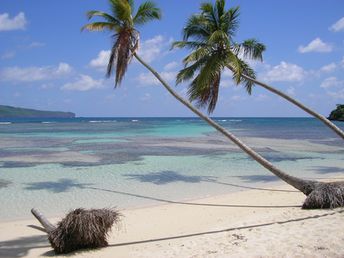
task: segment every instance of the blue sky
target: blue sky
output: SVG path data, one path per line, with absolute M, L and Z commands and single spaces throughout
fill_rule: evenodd
M 87 21 L 85 14 L 88 10 L 96 10 L 109 11 L 107 0 L 63 0 L 57 1 L 35 0 L 28 1 L 18 0 L 1 0 L 0 11 L 0 104 L 19 106 L 39 109 L 71 111 L 81 116 L 193 116 L 190 112 L 166 92 L 141 65 L 133 61 L 120 88 L 114 90 L 113 78 L 105 79 L 105 67 L 111 42 L 110 34 L 103 32 L 81 32 L 80 29 Z M 258 1 L 227 1 L 227 7 L 240 6 L 240 27 L 236 36 L 238 42 L 248 38 L 256 38 L 267 46 L 263 63 L 251 63 L 257 72 L 259 79 L 270 84 L 294 97 L 325 116 L 339 103 L 344 103 L 344 5 L 342 0 L 316 1 L 307 0 L 277 1 L 270 0 Z M 193 13 L 198 12 L 200 0 L 155 1 L 163 11 L 163 19 L 140 28 L 141 40 L 140 54 L 173 85 L 176 73 L 182 66 L 181 61 L 186 52 L 181 50 L 170 51 L 171 42 L 181 39 L 181 30 L 187 18 Z M 229 72 L 225 72 L 222 81 L 219 102 L 213 116 L 308 116 L 285 101 L 265 91 L 257 86 L 249 97 L 244 89 L 233 85 Z M 185 95 L 185 85 L 180 85 L 175 88 L 180 94 Z M 136 5 L 143 2 L 136 0 Z

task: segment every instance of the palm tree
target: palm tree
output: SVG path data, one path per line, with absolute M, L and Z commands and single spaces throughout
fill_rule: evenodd
M 309 180 L 305 180 L 291 176 L 276 167 L 241 141 L 241 140 L 198 110 L 191 103 L 180 96 L 173 89 L 160 75 L 137 54 L 139 42 L 139 33 L 135 26 L 140 25 L 151 20 L 160 18 L 160 12 L 153 2 L 146 2 L 139 6 L 137 13 L 133 15 L 134 4 L 133 1 L 121 0 L 109 0 L 112 13 L 110 14 L 98 11 L 91 11 L 87 13 L 89 18 L 96 16 L 102 17 L 105 21 L 101 22 L 95 22 L 86 25 L 82 28 L 92 31 L 108 30 L 113 33 L 114 42 L 112 48 L 108 66 L 108 76 L 112 73 L 114 65 L 116 63 L 116 86 L 120 84 L 129 63 L 133 56 L 157 78 L 170 94 L 197 115 L 233 142 L 251 157 L 274 174 L 283 180 L 308 196 L 303 208 L 310 208 L 336 207 L 344 205 L 344 187 L 338 186 L 330 187 L 337 189 L 334 191 L 327 191 L 332 194 L 326 195 L 318 202 L 318 196 L 324 196 L 317 190 L 325 186 L 328 188 L 327 184 Z M 337 202 L 339 198 L 342 202 Z
M 241 43 L 234 42 L 234 36 L 238 28 L 239 7 L 230 8 L 227 12 L 225 9 L 225 0 L 216 0 L 215 4 L 209 3 L 203 3 L 200 8 L 201 12 L 193 15 L 189 18 L 183 31 L 183 41 L 174 42 L 173 47 L 186 48 L 193 50 L 184 60 L 185 68 L 180 71 L 177 77 L 177 83 L 192 80 L 189 86 L 188 93 L 190 101 L 195 101 L 199 107 L 207 107 L 210 114 L 215 108 L 218 97 L 221 74 L 226 67 L 233 73 L 233 79 L 237 85 L 243 84 L 250 95 L 254 84 L 258 85 L 272 92 L 289 101 L 311 115 L 317 118 L 344 139 L 344 132 L 323 116 L 315 112 L 295 99 L 276 89 L 264 83 L 257 80 L 254 71 L 244 59 L 258 60 L 262 62 L 262 55 L 266 47 L 255 39 L 248 39 Z

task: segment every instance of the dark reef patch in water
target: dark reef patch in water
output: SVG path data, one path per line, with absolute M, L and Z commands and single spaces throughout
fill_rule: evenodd
M 245 176 L 237 176 L 237 177 L 246 182 L 252 183 L 261 182 L 272 182 L 281 180 L 276 176 L 272 175 L 247 175 Z
M 314 171 L 315 169 L 316 173 L 320 174 L 324 174 L 339 173 L 343 173 L 344 175 L 344 168 L 340 167 L 331 167 L 320 166 L 316 166 L 312 167 L 312 169 L 308 169 Z
M 60 179 L 57 181 L 48 181 L 31 183 L 27 183 L 25 189 L 28 190 L 46 190 L 51 192 L 56 193 L 66 192 L 74 188 L 83 189 L 93 185 L 94 184 L 88 184 L 78 183 L 78 181 L 73 179 L 67 179 L 63 178 L 65 179 Z
M 128 174 L 122 175 L 128 178 L 126 179 L 133 180 L 134 180 L 145 183 L 152 183 L 158 185 L 162 185 L 170 183 L 180 182 L 189 183 L 196 183 L 214 181 L 215 177 L 193 176 L 184 175 L 174 171 L 163 171 L 159 172 L 144 174 Z
M 8 187 L 11 183 L 12 185 L 12 182 L 7 180 L 1 179 L 0 180 L 0 190 L 1 188 L 5 188 Z

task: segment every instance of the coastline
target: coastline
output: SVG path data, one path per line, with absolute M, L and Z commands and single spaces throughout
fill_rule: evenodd
M 246 190 L 218 196 L 182 203 L 164 204 L 142 208 L 122 210 L 124 217 L 119 227 L 114 227 L 109 239 L 109 247 L 97 250 L 75 252 L 72 257 L 113 257 L 115 253 L 117 257 L 225 257 L 229 255 L 233 257 L 298 257 L 343 257 L 344 252 L 341 247 L 344 237 L 344 233 L 338 225 L 342 225 L 344 221 L 344 209 L 326 210 L 302 210 L 301 205 L 305 198 L 303 194 L 296 192 Z M 44 233 L 27 226 L 40 224 L 32 218 L 31 220 L 20 220 L 0 223 L 0 231 L 7 233 L 0 236 L 0 257 L 30 257 L 51 256 L 53 253 Z M 287 184 L 270 187 L 274 190 L 293 190 Z M 60 220 L 56 217 L 53 222 Z

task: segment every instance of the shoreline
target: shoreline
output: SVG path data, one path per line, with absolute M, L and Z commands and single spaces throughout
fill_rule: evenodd
M 245 190 L 218 196 L 214 196 L 193 201 L 194 204 L 161 204 L 143 208 L 127 209 L 122 211 L 124 216 L 120 225 L 115 227 L 109 237 L 109 247 L 90 251 L 81 251 L 74 253 L 72 257 L 113 257 L 114 252 L 119 257 L 225 257 L 229 255 L 233 257 L 282 257 L 294 256 L 311 257 L 340 257 L 344 256 L 344 251 L 341 247 L 344 233 L 338 226 L 344 223 L 343 209 L 325 210 L 301 210 L 302 201 L 306 198 L 302 193 L 291 192 Z M 0 236 L 0 257 L 27 257 L 52 256 L 53 252 L 43 233 L 26 225 L 39 225 L 37 220 L 33 219 L 27 220 L 0 222 L 0 231 L 7 233 Z M 270 187 L 274 190 L 293 190 L 288 185 Z M 332 232 L 330 236 L 323 232 Z M 55 218 L 51 221 L 56 222 L 59 218 Z

